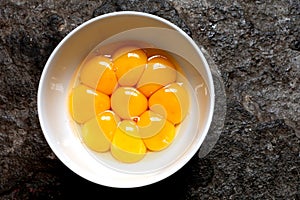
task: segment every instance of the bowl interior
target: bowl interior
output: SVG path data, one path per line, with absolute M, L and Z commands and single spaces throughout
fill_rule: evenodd
M 44 69 L 40 82 L 38 94 L 38 109 L 41 126 L 46 139 L 53 151 L 64 164 L 79 175 L 95 183 L 113 187 L 136 187 L 150 184 L 159 181 L 177 171 L 197 152 L 207 133 L 212 117 L 214 101 L 214 90 L 210 71 L 203 55 L 192 40 L 176 26 L 165 20 L 148 14 L 135 12 L 118 12 L 101 16 L 88 21 L 71 32 L 57 47 L 51 55 Z M 135 40 L 142 41 L 171 52 L 181 66 L 187 78 L 181 80 L 189 83 L 190 105 L 189 113 L 182 124 L 172 145 L 160 152 L 148 153 L 143 160 L 132 164 L 120 163 L 113 159 L 109 153 L 99 155 L 87 149 L 80 139 L 76 126 L 70 117 L 68 107 L 68 97 L 72 80 L 78 67 L 84 59 L 97 45 L 126 40 Z

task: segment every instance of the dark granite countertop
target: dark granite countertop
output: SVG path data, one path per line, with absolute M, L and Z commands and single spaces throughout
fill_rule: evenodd
M 0 0 L 0 165 L 0 199 L 62 199 L 77 197 L 113 198 L 119 196 L 130 199 L 161 199 L 166 198 L 185 199 L 300 199 L 300 32 L 300 0 L 221 0 L 148 0 L 144 1 L 132 0 L 93 1 L 69 0 Z M 121 10 L 135 10 L 154 14 L 167 19 L 179 26 L 204 48 L 219 70 L 225 89 L 227 109 L 224 126 L 219 139 L 211 151 L 205 156 L 195 155 L 187 165 L 168 178 L 155 184 L 144 187 L 131 189 L 115 189 L 94 184 L 80 177 L 67 168 L 54 154 L 48 145 L 40 128 L 37 111 L 37 91 L 39 79 L 45 64 L 52 51 L 65 35 L 85 21 L 101 14 Z

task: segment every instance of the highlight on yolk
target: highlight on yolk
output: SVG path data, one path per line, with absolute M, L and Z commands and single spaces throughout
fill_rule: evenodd
M 130 163 L 136 162 L 142 159 L 147 151 L 146 147 L 143 141 L 139 136 L 138 129 L 137 125 L 132 121 L 128 120 L 124 120 L 119 123 L 119 126 L 115 132 L 114 135 L 111 146 L 111 152 L 114 157 L 121 162 Z
M 113 91 L 117 85 L 117 79 L 114 71 L 113 70 L 112 62 L 109 58 L 102 56 L 95 56 L 89 60 L 83 65 L 81 70 L 80 73 L 80 79 L 82 83 L 88 86 L 97 90 L 98 91 L 108 95 L 111 95 Z
M 118 87 L 111 96 L 111 107 L 114 112 L 123 119 L 132 119 L 139 116 L 140 115 L 146 110 L 148 106 L 148 102 L 146 97 L 140 92 L 136 89 L 132 87 Z
M 71 107 L 70 111 L 73 118 L 77 123 L 84 123 L 90 119 L 94 117 L 99 113 L 104 111 L 110 109 L 110 99 L 107 95 L 90 88 L 84 85 L 80 84 L 72 90 L 70 98 Z
M 175 67 L 167 58 L 159 56 L 154 56 L 149 59 L 146 68 L 139 81 L 137 85 L 138 90 L 140 91 L 147 97 L 151 96 L 155 91 L 170 83 L 174 82 L 176 79 L 176 75 L 177 73 Z
M 114 66 L 118 82 L 121 86 L 133 86 L 137 83 L 141 76 L 147 63 L 147 57 L 143 50 L 139 49 L 138 47 L 130 46 L 120 47 L 114 54 L 113 57 Z
M 106 110 L 95 117 L 88 121 L 82 126 L 81 131 L 83 142 L 91 149 L 97 152 L 105 152 L 109 150 L 112 142 L 113 136 L 117 128 L 117 125 L 120 119 L 112 111 L 108 110 Z
M 186 116 L 189 104 L 188 94 L 182 83 L 178 83 L 176 82 L 168 85 L 160 89 L 153 94 L 149 99 L 149 108 L 153 111 L 160 114 L 165 117 L 172 123 L 176 125 L 177 124 L 181 122 L 185 117 Z
M 174 125 L 160 115 L 148 110 L 148 111 L 144 112 L 140 117 L 140 120 L 136 123 L 139 127 L 141 137 L 142 137 L 146 147 L 150 150 L 153 151 L 160 151 L 166 148 L 171 144 L 175 137 L 175 129 Z

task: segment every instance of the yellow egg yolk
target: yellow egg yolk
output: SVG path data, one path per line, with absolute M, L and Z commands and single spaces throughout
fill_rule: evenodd
M 127 46 L 119 49 L 114 53 L 113 58 L 114 66 L 117 78 L 118 78 L 118 83 L 122 86 L 133 86 L 137 83 L 141 76 L 144 70 L 147 63 L 147 57 L 143 50 L 139 49 L 136 47 L 127 47 Z
M 182 83 L 176 83 L 176 82 L 168 85 L 160 89 L 153 94 L 149 99 L 149 108 L 156 113 L 158 113 L 162 115 L 175 125 L 181 122 L 185 117 L 187 113 L 189 103 L 188 94 L 186 89 Z
M 74 120 L 80 124 L 85 122 L 94 117 L 99 113 L 104 111 L 110 109 L 110 100 L 109 96 L 90 88 L 84 85 L 79 85 L 73 89 L 71 93 L 71 99 L 70 104 L 71 102 L 70 108 L 71 114 Z
M 97 152 L 105 152 L 109 150 L 112 142 L 113 136 L 117 128 L 117 124 L 120 120 L 118 116 L 115 115 L 112 111 L 108 110 L 106 110 L 95 117 L 88 121 L 82 126 L 81 131 L 83 142 L 91 149 Z
M 139 137 L 138 128 L 136 124 L 132 121 L 128 120 L 123 120 L 125 121 L 120 122 L 118 127 L 114 134 L 114 135 L 111 146 L 111 152 L 114 157 L 121 162 L 130 163 L 136 162 L 140 160 L 144 157 L 147 150 L 142 139 Z
M 110 59 L 106 57 L 102 56 L 95 56 L 89 60 L 85 63 L 84 63 L 80 72 L 80 79 L 82 83 L 88 86 L 97 90 L 98 91 L 108 95 L 111 95 L 114 89 L 116 88 L 117 84 L 117 79 L 114 71 L 113 70 L 112 63 Z
M 123 119 L 132 119 L 139 116 L 140 115 L 146 110 L 148 106 L 148 102 L 146 97 L 136 89 L 132 87 L 118 87 L 111 96 L 111 107 L 114 112 Z
M 151 96 L 154 92 L 166 85 L 175 81 L 176 79 L 176 75 L 177 73 L 175 67 L 168 59 L 164 57 L 157 56 L 150 59 L 149 60 L 147 66 L 139 81 L 137 85 L 138 90 L 140 91 L 147 97 Z
M 141 137 L 142 137 L 146 147 L 150 150 L 153 151 L 160 151 L 166 148 L 171 144 L 175 137 L 175 129 L 174 125 L 160 115 L 148 110 L 141 115 L 139 120 L 137 123 Z

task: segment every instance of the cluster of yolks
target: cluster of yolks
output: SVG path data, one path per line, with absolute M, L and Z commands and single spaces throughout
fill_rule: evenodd
M 81 127 L 81 133 L 83 141 L 91 150 L 98 152 L 106 152 L 110 150 L 111 153 L 117 160 L 128 163 L 132 163 L 141 160 L 148 151 L 160 151 L 168 147 L 174 139 L 176 134 L 175 127 L 182 122 L 187 113 L 188 107 L 188 94 L 183 84 L 177 81 L 178 71 L 178 66 L 166 52 L 155 49 L 142 49 L 132 46 L 120 47 L 111 55 L 97 55 L 84 62 L 80 69 L 79 78 L 79 84 L 72 89 L 70 97 L 70 112 L 72 117 Z

